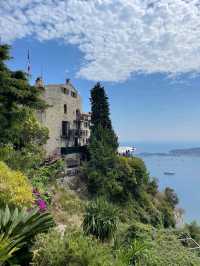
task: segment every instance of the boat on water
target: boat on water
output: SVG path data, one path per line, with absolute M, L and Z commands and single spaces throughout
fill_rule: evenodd
M 170 176 L 175 175 L 175 172 L 171 171 L 170 171 L 166 172 L 164 172 L 164 175 L 172 175 Z

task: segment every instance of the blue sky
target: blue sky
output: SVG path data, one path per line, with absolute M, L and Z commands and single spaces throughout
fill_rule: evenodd
M 110 100 L 111 114 L 114 127 L 121 141 L 200 141 L 200 88 L 200 79 L 198 75 L 200 68 L 200 31 L 199 27 L 200 15 L 199 0 L 193 0 L 189 2 L 184 0 L 142 0 L 90 0 L 86 1 L 76 0 L 50 0 L 42 1 L 34 0 L 6 1 L 2 0 L 0 4 L 0 35 L 2 42 L 10 43 L 12 47 L 11 53 L 14 58 L 8 63 L 11 68 L 26 70 L 27 58 L 27 50 L 30 49 L 32 81 L 42 72 L 46 83 L 62 83 L 68 77 L 78 89 L 83 98 L 84 110 L 89 111 L 89 92 L 96 81 L 101 81 L 105 87 Z

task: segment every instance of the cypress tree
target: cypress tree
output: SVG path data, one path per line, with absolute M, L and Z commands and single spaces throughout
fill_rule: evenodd
M 91 138 L 95 137 L 95 139 L 101 141 L 104 136 L 104 141 L 106 141 L 108 146 L 112 147 L 115 152 L 117 151 L 118 145 L 118 141 L 114 131 L 112 127 L 112 124 L 110 118 L 110 113 L 108 99 L 104 89 L 99 82 L 98 82 L 91 91 L 91 124 L 92 124 L 91 131 Z M 105 135 L 103 136 L 101 133 L 103 128 Z
M 109 107 L 108 98 L 105 92 L 104 87 L 102 87 L 100 83 L 97 83 L 91 91 L 91 125 L 91 135 L 89 149 L 90 159 L 87 166 L 88 186 L 89 192 L 94 195 L 101 195 L 105 196 L 109 198 L 111 195 L 111 190 L 115 189 L 116 185 L 117 185 L 116 180 L 117 174 L 116 170 L 117 164 L 117 157 L 116 150 L 117 152 L 118 143 L 117 138 L 114 132 L 110 118 L 110 114 Z

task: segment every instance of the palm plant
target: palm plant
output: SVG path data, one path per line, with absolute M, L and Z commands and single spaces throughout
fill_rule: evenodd
M 91 201 L 86 208 L 86 213 L 84 217 L 83 226 L 84 231 L 88 234 L 91 234 L 95 236 L 102 241 L 111 239 L 112 238 L 117 228 L 117 219 L 116 210 L 112 204 L 110 204 L 105 200 L 101 198 L 95 201 Z
M 4 260 L 7 260 L 14 255 L 14 253 L 30 243 L 30 241 L 36 234 L 48 231 L 48 229 L 54 225 L 53 219 L 49 213 L 45 212 L 39 212 L 38 209 L 35 209 L 28 211 L 25 209 L 20 210 L 16 207 L 13 211 L 7 206 L 4 208 L 0 209 L 0 251 L 3 250 L 1 254 L 5 254 Z M 1 262 L 1 257 L 0 260 Z M 3 257 L 2 260 L 3 262 Z
M 4 234 L 1 234 L 0 237 L 0 266 L 4 264 L 8 259 L 12 257 L 13 253 L 17 251 L 18 249 L 15 245 L 14 241 L 10 239 L 9 238 L 4 236 Z
M 135 238 L 129 248 L 125 247 L 119 251 L 119 256 L 125 265 L 136 266 L 140 266 L 145 265 L 147 264 L 143 261 L 147 258 L 148 258 L 148 244 L 142 241 L 136 239 Z

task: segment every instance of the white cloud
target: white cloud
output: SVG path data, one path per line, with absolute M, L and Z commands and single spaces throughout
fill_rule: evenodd
M 84 64 L 76 75 L 91 80 L 122 81 L 128 79 L 132 74 L 140 72 L 149 73 L 153 73 L 160 72 L 174 75 L 191 72 L 200 72 L 200 0 L 41 0 L 0 0 L 0 35 L 5 42 L 11 42 L 16 39 L 28 36 L 32 36 L 37 39 L 43 41 L 54 39 L 61 39 L 66 43 L 77 45 L 84 55 Z

